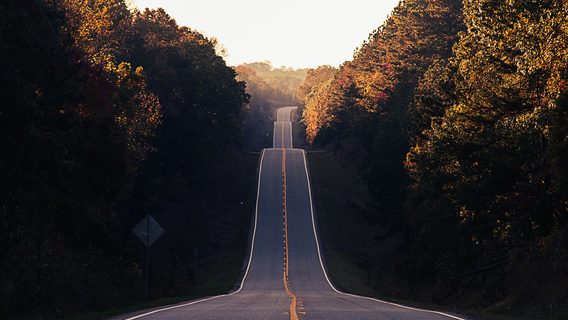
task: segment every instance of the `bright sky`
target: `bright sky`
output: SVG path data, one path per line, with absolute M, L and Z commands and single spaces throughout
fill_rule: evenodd
M 353 51 L 368 37 L 369 33 L 382 24 L 399 0 L 225 0 L 134 0 L 135 5 L 140 9 L 161 7 L 181 25 L 186 26 L 201 32 L 210 37 L 216 37 L 228 51 L 227 61 L 229 65 L 237 65 L 241 63 L 269 60 L 274 66 L 313 67 L 325 64 L 336 66 L 352 58 Z

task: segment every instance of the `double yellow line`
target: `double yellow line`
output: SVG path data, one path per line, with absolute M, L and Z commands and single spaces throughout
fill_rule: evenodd
M 284 272 L 283 279 L 284 283 L 284 287 L 287 294 L 291 299 L 290 308 L 289 312 L 291 320 L 298 320 L 297 309 L 297 296 L 292 290 L 290 285 L 288 276 L 289 272 L 288 242 L 288 235 L 287 212 L 287 198 L 286 200 L 287 193 L 286 160 L 286 149 L 284 143 L 284 126 L 285 125 L 281 124 L 282 129 L 281 132 L 282 142 L 281 140 L 282 162 L 283 193 L 283 223 L 285 251 Z

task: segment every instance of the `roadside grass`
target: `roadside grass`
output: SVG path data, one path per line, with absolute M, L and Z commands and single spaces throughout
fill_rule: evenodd
M 201 280 L 187 295 L 175 297 L 162 298 L 127 306 L 107 310 L 88 313 L 67 318 L 69 320 L 94 320 L 105 319 L 142 310 L 154 308 L 162 306 L 172 305 L 217 295 L 225 294 L 233 290 L 237 285 L 241 275 L 242 255 L 230 253 L 221 253 L 221 254 L 210 257 L 203 261 L 200 267 L 204 270 L 200 275 Z
M 367 216 L 366 212 L 372 205 L 368 190 L 359 174 L 354 166 L 343 166 L 332 152 L 322 151 L 318 152 L 308 152 L 308 161 L 310 177 L 313 190 L 314 206 L 323 252 L 323 258 L 332 283 L 341 291 L 354 294 L 371 297 L 408 306 L 464 315 L 467 319 L 486 320 L 535 320 L 535 317 L 528 318 L 478 310 L 458 308 L 451 306 L 441 306 L 429 303 L 413 301 L 405 301 L 383 296 L 372 289 L 373 278 L 369 278 L 379 272 L 391 272 L 390 268 L 389 259 L 396 254 L 395 249 L 399 240 L 396 235 L 388 241 L 379 241 L 375 239 L 378 228 Z M 371 257 L 378 257 L 381 261 L 379 265 L 384 266 L 385 270 L 368 270 L 367 265 Z M 568 315 L 562 315 L 552 320 L 568 319 Z
M 186 301 L 194 300 L 206 296 L 196 295 L 190 295 L 182 297 L 175 297 L 152 300 L 150 301 L 132 305 L 113 309 L 109 310 L 93 312 L 85 314 L 77 315 L 65 319 L 72 320 L 95 320 L 111 318 L 119 315 L 126 314 L 140 310 L 148 309 L 168 305 L 172 305 Z
M 304 142 L 303 138 L 300 134 L 301 129 L 300 126 L 297 121 L 293 121 L 295 122 L 292 122 L 292 137 L 293 147 L 296 148 L 303 148 L 304 146 Z
M 313 191 L 314 203 L 325 262 L 333 282 L 336 287 L 347 292 L 366 295 L 373 295 L 374 291 L 369 286 L 369 275 L 365 267 L 365 263 L 369 258 L 370 254 L 376 253 L 378 244 L 374 237 L 372 229 L 364 215 L 365 211 L 371 203 L 365 184 L 353 168 L 341 166 L 339 162 L 331 152 L 324 152 L 312 153 L 308 152 L 308 160 Z
M 302 114 L 302 110 L 299 106 L 296 111 L 292 112 L 292 118 L 291 116 L 292 124 L 293 146 L 295 148 L 302 148 L 308 150 L 312 147 L 306 143 L 305 127 L 300 121 Z
M 206 251 L 215 252 L 200 259 L 195 277 L 194 283 L 188 292 L 182 296 L 166 297 L 105 310 L 91 312 L 70 316 L 65 319 L 70 320 L 94 320 L 105 319 L 120 315 L 157 307 L 176 304 L 227 293 L 237 289 L 243 274 L 249 246 L 252 221 L 256 196 L 257 168 L 259 161 L 259 154 L 244 153 L 240 155 L 233 165 L 220 170 L 227 171 L 227 180 L 216 182 L 212 187 L 219 195 L 223 195 L 222 201 L 213 195 L 207 201 L 211 208 L 211 224 L 207 227 L 211 229 L 211 234 L 218 235 L 208 240 L 210 248 Z

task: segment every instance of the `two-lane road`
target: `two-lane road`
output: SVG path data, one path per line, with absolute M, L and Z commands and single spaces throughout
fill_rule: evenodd
M 329 281 L 322 262 L 314 220 L 312 198 L 304 150 L 293 149 L 291 115 L 295 107 L 279 108 L 274 126 L 273 148 L 263 150 L 261 157 L 253 237 L 249 262 L 239 290 L 232 293 L 168 307 L 149 310 L 123 316 L 116 319 L 194 319 L 211 320 L 224 319 L 228 320 L 281 319 L 318 319 L 333 320 L 370 319 L 433 320 L 464 319 L 456 316 L 433 311 L 415 309 L 369 298 L 342 293 L 336 290 Z
M 292 127 L 291 116 L 291 112 L 297 108 L 295 107 L 286 107 L 278 109 L 277 114 L 277 120 L 274 124 L 273 143 L 273 148 L 293 148 Z

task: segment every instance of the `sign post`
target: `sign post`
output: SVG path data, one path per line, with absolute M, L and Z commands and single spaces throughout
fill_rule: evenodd
M 132 229 L 133 233 L 144 243 L 145 247 L 145 300 L 148 301 L 149 285 L 149 259 L 150 257 L 149 253 L 150 247 L 165 231 L 151 215 L 147 215 Z

